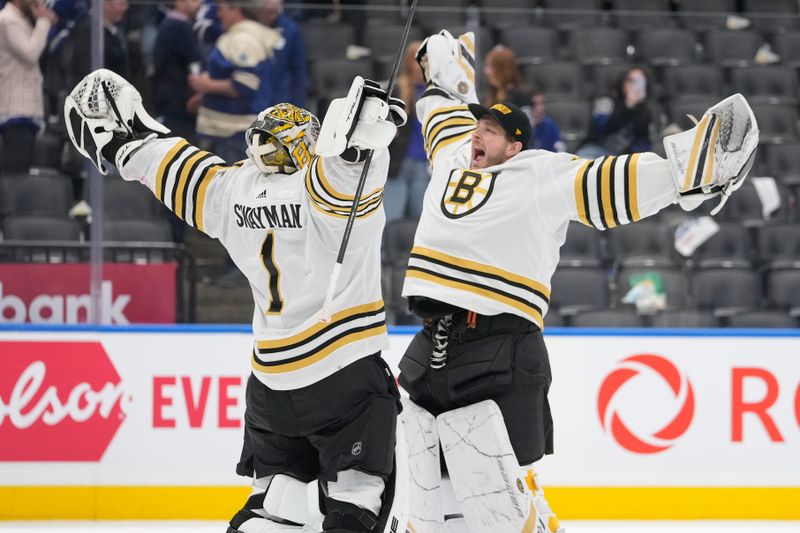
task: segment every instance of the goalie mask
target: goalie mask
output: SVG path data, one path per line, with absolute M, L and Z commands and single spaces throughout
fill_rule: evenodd
M 308 111 L 288 103 L 282 103 L 262 111 L 246 132 L 247 152 L 250 159 L 263 173 L 279 173 L 290 174 L 302 169 L 309 164 L 313 155 L 320 128 L 319 120 Z

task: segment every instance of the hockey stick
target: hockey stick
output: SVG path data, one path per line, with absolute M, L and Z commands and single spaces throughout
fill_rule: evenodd
M 374 151 L 370 148 L 367 152 L 364 164 L 354 196 L 350 212 L 345 227 L 336 262 L 333 268 L 319 320 L 325 322 L 331 322 L 330 308 L 338 282 L 338 280 L 356 216 L 357 208 L 361 198 Z M 394 88 L 407 43 L 411 25 L 417 5 L 417 0 L 412 0 L 402 38 L 394 62 L 387 91 L 387 102 L 390 97 Z

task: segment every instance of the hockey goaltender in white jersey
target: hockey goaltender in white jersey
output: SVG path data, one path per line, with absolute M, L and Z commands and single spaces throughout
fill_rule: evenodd
M 356 77 L 346 98 L 333 100 L 321 129 L 315 116 L 290 104 L 280 104 L 263 111 L 247 131 L 248 159 L 232 165 L 177 138 L 146 114 L 137 91 L 120 77 L 102 69 L 86 77 L 67 98 L 64 112 L 71 141 L 103 172 L 103 158 L 113 162 L 124 179 L 143 183 L 173 213 L 190 225 L 221 241 L 250 283 L 254 299 L 252 373 L 247 385 L 244 442 L 237 473 L 253 479 L 253 494 L 229 523 L 228 533 L 313 532 L 361 533 L 404 532 L 407 508 L 404 439 L 396 418 L 401 406 L 395 381 L 379 352 L 388 344 L 380 279 L 380 242 L 385 219 L 382 201 L 389 160 L 387 147 L 406 118 L 402 102 L 389 97 L 376 83 Z M 344 263 L 326 323 L 320 321 L 320 312 L 368 148 L 374 150 Z
M 439 445 L 444 456 L 453 489 L 471 533 L 563 532 L 545 497 L 531 464 L 553 451 L 553 424 L 547 398 L 552 375 L 541 329 L 550 300 L 550 283 L 571 220 L 602 230 L 637 221 L 677 202 L 688 210 L 715 196 L 725 199 L 742 183 L 751 165 L 759 135 L 755 120 L 744 98 L 737 94 L 709 109 L 694 129 L 666 138 L 667 160 L 651 153 L 610 156 L 588 161 L 569 154 L 525 149 L 532 131 L 528 116 L 510 102 L 498 102 L 488 108 L 478 104 L 474 88 L 474 44 L 470 33 L 457 38 L 444 31 L 425 40 L 417 56 L 428 86 L 416 106 L 433 175 L 426 192 L 403 287 L 411 311 L 425 319 L 425 328 L 413 338 L 401 362 L 399 381 L 411 396 L 402 413 L 408 436 L 412 486 L 410 526 L 419 533 L 437 533 L 445 530 L 438 490 L 440 482 Z

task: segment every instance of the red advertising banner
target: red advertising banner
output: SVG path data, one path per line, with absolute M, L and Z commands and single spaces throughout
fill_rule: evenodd
M 90 301 L 90 265 L 86 263 L 71 264 L 0 264 L 0 323 L 32 323 L 71 324 L 86 323 Z M 101 294 L 101 324 L 153 323 L 174 323 L 176 319 L 175 275 L 177 264 L 173 263 L 143 265 L 122 263 L 104 264 Z
M 120 377 L 100 342 L 33 342 L 0 342 L 0 355 L 3 371 L 0 375 L 0 461 L 99 461 L 125 418 L 121 405 L 127 398 Z

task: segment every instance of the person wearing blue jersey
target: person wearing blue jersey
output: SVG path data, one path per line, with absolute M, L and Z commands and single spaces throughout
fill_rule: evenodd
M 257 10 L 258 20 L 266 26 L 280 32 L 281 39 L 276 47 L 272 64 L 273 69 L 268 84 L 272 92 L 272 97 L 279 102 L 288 102 L 298 106 L 304 106 L 308 87 L 308 82 L 305 45 L 298 24 L 289 16 L 284 13 L 283 0 L 260 0 Z
M 263 84 L 269 73 L 269 63 L 276 45 L 280 39 L 279 33 L 262 25 L 255 20 L 255 13 L 248 3 L 230 0 L 219 2 L 218 15 L 225 30 L 207 59 L 205 72 L 189 75 L 189 84 L 194 91 L 202 95 L 197 120 L 196 130 L 217 155 L 231 164 L 239 159 L 244 150 L 244 132 L 269 102 L 275 101 L 265 90 Z

